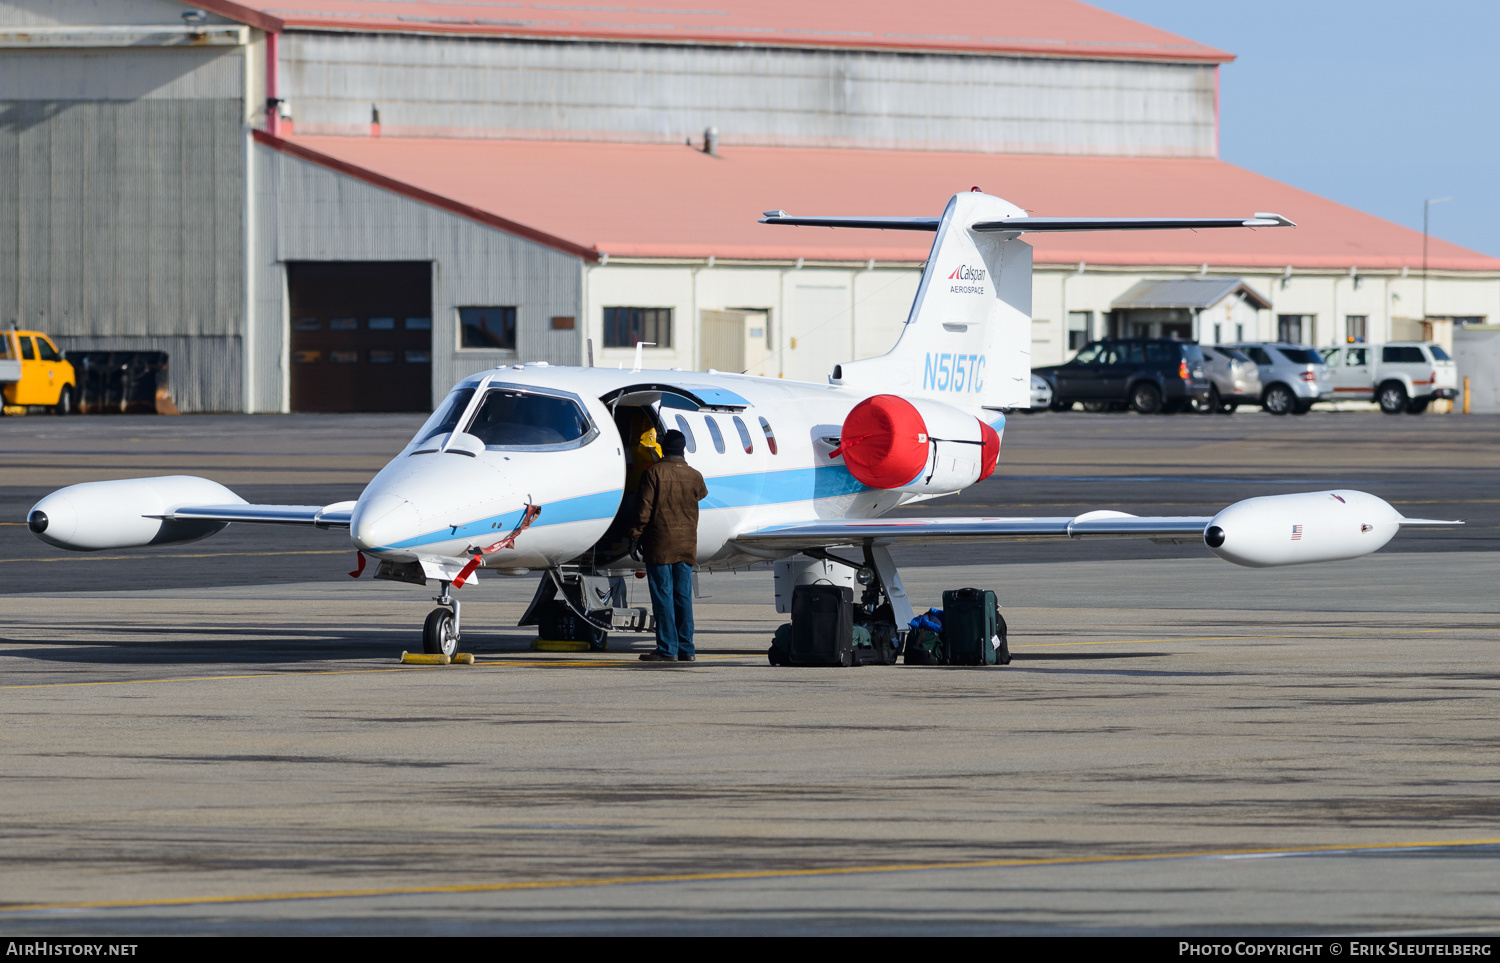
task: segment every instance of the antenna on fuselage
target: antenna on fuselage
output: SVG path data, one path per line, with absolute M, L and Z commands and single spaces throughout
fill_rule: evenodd
M 656 343 L 644 342 L 637 341 L 635 347 L 635 353 L 634 366 L 631 373 L 642 371 L 643 348 L 646 346 L 656 346 Z

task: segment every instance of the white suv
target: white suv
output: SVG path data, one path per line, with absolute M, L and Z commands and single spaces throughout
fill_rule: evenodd
M 1433 399 L 1456 397 L 1457 365 L 1441 346 L 1433 342 L 1392 342 L 1382 345 L 1350 344 L 1322 350 L 1332 373 L 1335 399 L 1375 400 L 1387 414 L 1421 414 Z

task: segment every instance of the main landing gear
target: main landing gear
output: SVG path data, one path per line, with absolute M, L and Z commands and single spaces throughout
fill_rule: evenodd
M 433 610 L 426 618 L 423 629 L 423 648 L 425 653 L 452 656 L 457 653 L 460 636 L 460 603 L 449 595 L 449 581 L 440 582 L 441 594 L 433 599 L 440 607 Z

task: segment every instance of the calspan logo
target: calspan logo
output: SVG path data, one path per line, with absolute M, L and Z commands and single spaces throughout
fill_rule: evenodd
M 983 281 L 986 273 L 983 269 L 973 268 L 966 265 L 962 265 L 954 270 L 948 277 L 949 280 Z

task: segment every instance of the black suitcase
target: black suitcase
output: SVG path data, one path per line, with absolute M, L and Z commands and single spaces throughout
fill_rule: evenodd
M 943 592 L 943 628 L 941 633 L 948 665 L 981 665 L 1008 664 L 1010 660 L 1006 636 L 1006 627 L 994 591 L 968 588 Z
M 851 587 L 826 584 L 809 584 L 794 587 L 792 602 L 792 635 L 788 661 L 794 665 L 829 665 L 850 666 L 855 665 L 853 647 L 853 591 Z

